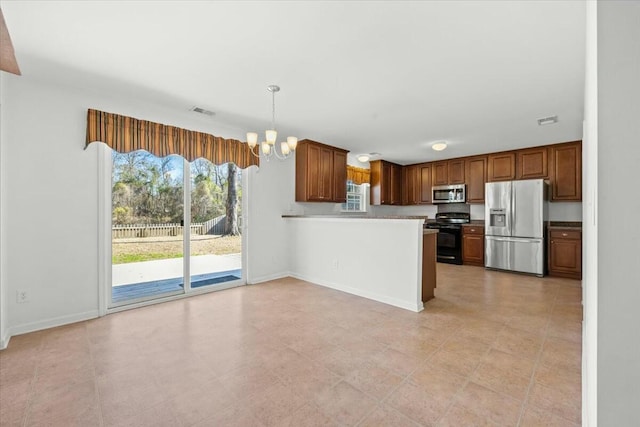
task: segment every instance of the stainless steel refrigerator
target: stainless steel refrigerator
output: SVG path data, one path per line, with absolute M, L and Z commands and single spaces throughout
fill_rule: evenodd
M 548 184 L 542 179 L 485 183 L 485 267 L 489 268 L 530 273 L 543 277 L 546 269 L 545 256 L 546 252 L 544 241 L 545 226 L 548 220 Z

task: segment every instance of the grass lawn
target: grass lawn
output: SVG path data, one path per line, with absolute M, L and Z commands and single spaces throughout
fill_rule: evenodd
M 174 258 L 179 258 L 183 256 L 183 246 L 182 235 L 173 237 L 116 239 L 112 240 L 112 264 L 120 264 Z M 191 242 L 191 255 L 207 255 L 211 254 L 220 255 L 239 253 L 241 252 L 241 236 L 193 236 Z

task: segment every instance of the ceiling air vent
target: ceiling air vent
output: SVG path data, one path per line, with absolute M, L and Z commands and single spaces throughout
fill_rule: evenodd
M 215 115 L 215 112 L 199 107 L 195 106 L 190 109 L 190 110 L 204 115 L 210 116 L 210 117 Z
M 558 117 L 556 114 L 555 116 L 551 116 L 538 119 L 537 121 L 539 126 L 554 124 L 558 122 Z

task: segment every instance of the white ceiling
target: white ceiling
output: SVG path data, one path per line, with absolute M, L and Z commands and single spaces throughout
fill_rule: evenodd
M 583 110 L 585 30 L 585 1 L 446 1 L 440 2 L 362 1 L 270 2 L 104 1 L 1 1 L 1 5 L 23 75 L 138 97 L 183 111 L 195 105 L 215 111 L 215 120 L 242 130 L 266 130 L 271 116 L 271 98 L 265 86 L 276 83 L 283 88 L 276 98 L 276 124 L 281 136 L 292 134 L 348 149 L 353 153 L 380 152 L 384 158 L 403 164 L 581 139 Z M 449 141 L 449 148 L 440 154 L 429 149 L 430 143 L 443 139 Z M 558 124 L 539 127 L 535 119 L 558 114 Z

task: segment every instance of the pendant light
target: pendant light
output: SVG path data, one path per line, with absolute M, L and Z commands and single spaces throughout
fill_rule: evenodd
M 274 156 L 282 161 L 287 158 L 296 150 L 298 139 L 292 136 L 287 137 L 286 142 L 280 142 L 280 149 L 281 153 L 278 153 L 276 146 L 277 138 L 277 132 L 275 128 L 275 93 L 280 92 L 280 87 L 276 85 L 270 85 L 266 88 L 272 95 L 272 116 L 271 129 L 265 130 L 265 140 L 260 143 L 258 153 L 254 150 L 258 143 L 258 133 L 254 132 L 247 132 L 247 143 L 251 149 L 251 151 L 257 158 L 261 156 L 268 161 Z

